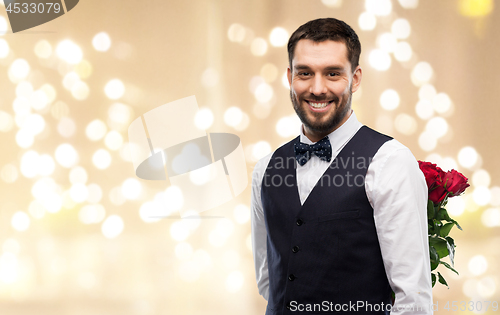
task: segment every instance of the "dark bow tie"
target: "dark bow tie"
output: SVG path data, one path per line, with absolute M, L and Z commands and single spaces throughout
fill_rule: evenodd
M 312 153 L 313 154 L 322 159 L 326 159 L 326 161 L 331 162 L 332 151 L 330 142 L 328 136 L 325 136 L 324 138 L 314 144 L 310 145 L 300 142 L 296 142 L 294 145 L 294 149 L 297 162 L 302 166 L 307 163 L 310 158 Z

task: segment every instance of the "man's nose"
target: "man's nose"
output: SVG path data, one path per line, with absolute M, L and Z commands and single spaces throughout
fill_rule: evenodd
M 325 79 L 321 76 L 316 75 L 312 81 L 309 92 L 317 96 L 328 93 L 327 92 L 327 89 Z

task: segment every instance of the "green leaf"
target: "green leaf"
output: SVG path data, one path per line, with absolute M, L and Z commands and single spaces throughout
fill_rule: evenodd
M 438 255 L 436 250 L 434 247 L 430 246 L 429 249 L 430 253 L 431 271 L 437 268 L 439 264 L 439 255 Z
M 448 214 L 446 209 L 444 208 L 440 208 L 437 215 L 437 219 L 441 220 L 445 220 L 449 222 L 450 222 L 451 219 Z
M 440 228 L 440 235 L 441 237 L 445 237 L 448 236 L 449 233 L 454 225 L 454 223 L 446 223 L 445 225 Z
M 449 254 L 447 246 L 447 242 L 445 239 L 438 237 L 430 237 L 429 240 L 429 245 L 435 248 L 440 259 L 445 257 Z
M 436 275 L 433 273 L 431 273 L 432 285 L 433 288 L 436 282 Z
M 449 290 L 449 287 L 446 281 L 442 275 L 438 272 L 438 281 L 442 284 L 447 286 Z
M 434 234 L 439 235 L 440 235 L 441 223 L 439 220 L 434 219 L 433 222 L 434 227 L 433 231 L 434 229 Z
M 427 211 L 427 215 L 428 219 L 434 219 L 435 215 L 434 203 L 430 200 L 428 200 Z
M 458 222 L 452 219 L 450 219 L 450 222 L 452 222 L 456 225 L 458 229 L 463 230 L 459 224 L 458 223 Z
M 460 274 L 452 267 L 447 263 L 443 261 L 438 262 L 454 272 L 458 275 Z

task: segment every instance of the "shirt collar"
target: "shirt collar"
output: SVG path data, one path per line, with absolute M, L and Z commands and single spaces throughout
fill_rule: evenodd
M 358 131 L 362 124 L 358 121 L 354 111 L 352 111 L 350 116 L 347 121 L 342 124 L 341 126 L 329 134 L 328 135 L 331 144 L 332 150 L 332 155 L 336 155 L 336 154 L 354 135 Z M 300 142 L 308 144 L 315 144 L 311 140 L 304 135 L 303 130 L 303 123 L 300 126 Z

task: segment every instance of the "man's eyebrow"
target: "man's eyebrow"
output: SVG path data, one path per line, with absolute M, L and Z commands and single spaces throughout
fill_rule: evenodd
M 324 70 L 329 71 L 345 71 L 344 67 L 343 67 L 339 65 L 333 65 L 325 68 Z M 295 65 L 294 68 L 296 70 L 310 70 L 310 67 L 306 65 L 304 65 L 298 64 L 300 65 Z

